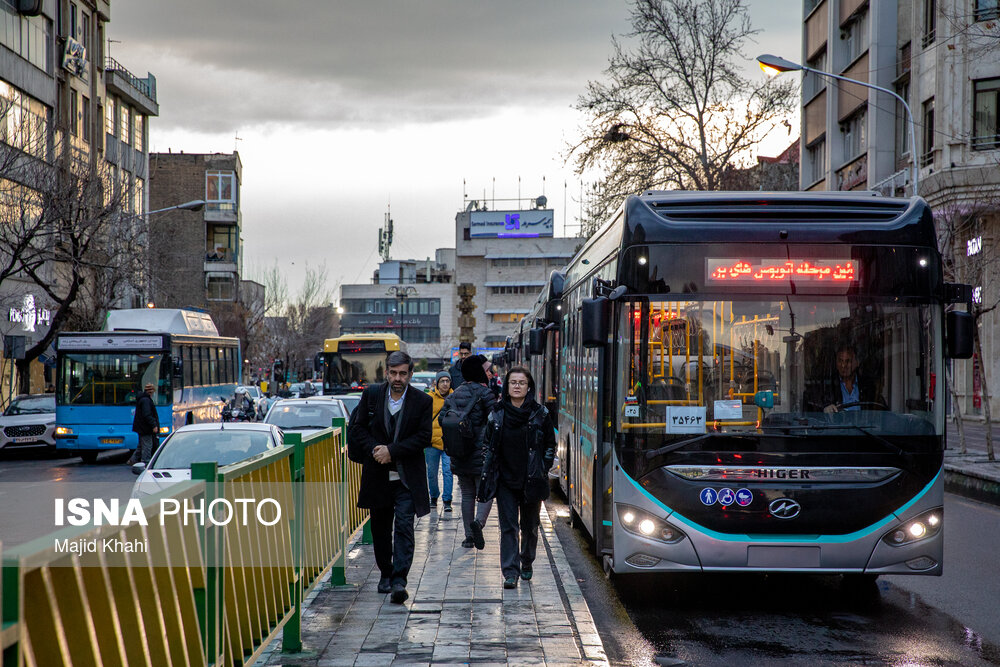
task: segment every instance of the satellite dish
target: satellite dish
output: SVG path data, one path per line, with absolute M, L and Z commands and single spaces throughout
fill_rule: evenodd
M 537 208 L 544 208 L 547 204 L 547 199 L 544 195 L 540 195 L 535 201 Z

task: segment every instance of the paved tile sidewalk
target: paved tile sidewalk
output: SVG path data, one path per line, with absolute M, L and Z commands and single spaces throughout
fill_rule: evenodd
M 547 512 L 543 508 L 541 536 L 532 580 L 520 581 L 516 590 L 503 590 L 499 562 L 499 538 L 495 507 L 485 529 L 486 547 L 482 552 L 460 546 L 464 535 L 460 525 L 460 498 L 455 496 L 455 513 L 444 513 L 439 509 L 417 521 L 415 558 L 408 580 L 409 601 L 397 606 L 376 591 L 379 576 L 371 545 L 354 544 L 348 555 L 347 586 L 335 587 L 322 583 L 307 600 L 303 618 L 304 654 L 281 654 L 279 641 L 256 664 L 324 667 L 394 665 L 608 665 L 602 643 L 581 592 L 563 552 Z

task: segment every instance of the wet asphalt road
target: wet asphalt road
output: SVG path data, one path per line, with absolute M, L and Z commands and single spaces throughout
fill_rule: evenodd
M 567 508 L 557 492 L 546 503 L 568 558 L 589 605 L 612 665 L 661 665 L 1000 665 L 1000 567 L 997 551 L 989 550 L 1000 531 L 1000 510 L 948 494 L 946 501 L 946 556 L 944 577 L 883 577 L 873 584 L 859 586 L 834 576 L 803 575 L 705 574 L 616 576 L 608 582 L 581 531 L 569 525 Z

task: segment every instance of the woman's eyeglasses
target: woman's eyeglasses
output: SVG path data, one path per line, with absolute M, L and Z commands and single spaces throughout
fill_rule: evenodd
M 529 383 L 526 381 L 511 381 L 507 383 L 509 384 L 507 385 L 517 387 L 524 386 L 528 386 Z

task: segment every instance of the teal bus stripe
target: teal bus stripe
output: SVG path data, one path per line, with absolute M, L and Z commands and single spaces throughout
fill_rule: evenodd
M 864 538 L 884 528 L 895 520 L 895 515 L 906 511 L 921 498 L 928 493 L 940 476 L 941 471 L 917 494 L 909 501 L 881 520 L 867 527 L 851 533 L 842 535 L 734 535 L 718 532 L 700 525 L 677 513 L 649 493 L 629 475 L 622 471 L 631 484 L 650 501 L 669 513 L 668 519 L 675 520 L 689 528 L 718 540 L 730 542 L 804 542 L 827 543 L 845 543 Z
M 613 525 L 612 521 L 607 520 L 603 520 L 602 523 L 605 526 L 611 527 Z

